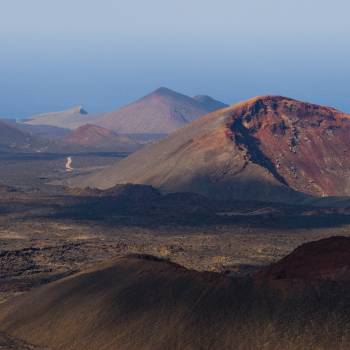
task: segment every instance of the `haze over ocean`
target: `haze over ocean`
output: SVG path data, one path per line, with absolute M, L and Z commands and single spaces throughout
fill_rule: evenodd
M 350 94 L 348 86 L 350 79 L 350 23 L 348 19 L 350 4 L 347 0 L 296 0 L 292 1 L 270 0 L 219 0 L 215 2 L 207 0 L 151 0 L 147 1 L 93 0 L 63 0 L 59 1 L 37 0 L 2 0 L 0 15 L 0 94 L 1 98 L 0 117 L 19 118 L 46 111 L 65 109 L 73 105 L 82 104 L 90 112 L 111 110 L 129 102 L 163 85 L 189 95 L 208 94 L 229 104 L 258 94 L 274 93 L 331 106 L 350 112 Z

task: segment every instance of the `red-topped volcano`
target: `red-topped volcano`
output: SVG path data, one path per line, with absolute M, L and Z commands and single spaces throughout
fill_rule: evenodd
M 350 158 L 346 155 L 350 148 L 350 116 L 332 108 L 306 103 L 279 96 L 263 96 L 252 99 L 212 113 L 195 121 L 188 126 L 176 132 L 163 141 L 150 145 L 108 169 L 71 184 L 74 185 L 107 188 L 119 183 L 132 183 L 149 184 L 166 192 L 191 191 L 218 198 L 284 201 L 293 201 L 300 199 L 299 192 L 314 196 L 345 196 L 350 194 Z
M 62 141 L 64 145 L 79 146 L 84 147 L 89 149 L 110 150 L 135 150 L 138 146 L 136 142 L 129 137 L 125 135 L 119 135 L 110 130 L 104 128 L 96 125 L 90 124 L 86 124 L 74 130 L 64 138 Z
M 233 121 L 231 128 L 235 133 L 235 137 L 238 142 L 250 141 L 257 146 L 262 153 L 269 159 L 270 165 L 278 175 L 286 184 L 296 190 L 318 196 L 341 196 L 350 194 L 350 160 L 346 153 L 350 150 L 350 116 L 332 108 L 302 102 L 279 96 L 268 96 L 253 99 L 236 107 L 233 114 Z

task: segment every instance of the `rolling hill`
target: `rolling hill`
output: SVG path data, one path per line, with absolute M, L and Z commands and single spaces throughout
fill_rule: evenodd
M 96 151 L 128 151 L 126 152 L 134 151 L 141 146 L 129 137 L 125 135 L 118 135 L 112 131 L 109 130 L 102 127 L 90 124 L 86 124 L 77 128 L 61 139 L 61 144 L 64 146 L 73 148 L 75 147 L 78 149 L 83 148 L 87 150 Z
M 139 349 L 160 350 L 187 349 L 191 350 L 204 349 L 218 350 L 241 349 L 264 349 L 268 350 L 285 349 L 297 350 L 306 348 L 312 350 L 345 349 L 349 347 L 348 331 L 350 323 L 348 316 L 350 305 L 348 295 L 349 285 L 321 283 L 317 288 L 306 288 L 283 296 L 275 290 L 253 283 L 251 279 L 237 279 L 216 273 L 191 271 L 178 265 L 156 257 L 145 255 L 129 255 L 38 288 L 0 305 L 0 331 L 15 338 L 43 348 L 72 350 L 121 349 L 135 350 Z M 324 259 L 326 252 L 321 252 L 320 259 Z

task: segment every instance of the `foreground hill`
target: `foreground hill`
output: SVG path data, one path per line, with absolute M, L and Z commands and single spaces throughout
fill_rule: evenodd
M 310 104 L 279 96 L 265 96 L 255 98 L 228 108 L 214 112 L 195 121 L 188 126 L 170 135 L 166 140 L 150 145 L 108 169 L 71 183 L 72 186 L 86 186 L 102 188 L 111 187 L 118 183 L 133 183 L 148 184 L 167 192 L 196 192 L 213 198 L 244 199 L 271 201 L 297 201 L 306 196 L 350 196 L 350 158 L 346 155 L 350 148 L 350 116 L 331 108 Z
M 89 115 L 87 111 L 81 106 L 77 106 L 72 108 L 71 108 L 64 111 L 44 113 L 33 117 L 29 119 L 24 121 L 25 124 L 32 125 L 48 125 L 57 127 L 61 128 L 72 129 L 88 123 L 96 119 L 98 115 Z
M 90 124 L 86 124 L 72 131 L 61 140 L 62 145 L 67 146 L 72 148 L 76 147 L 78 149 L 83 148 L 87 150 L 102 151 L 119 151 L 117 152 L 125 151 L 129 152 L 137 149 L 140 145 L 129 137 L 125 135 L 118 135 L 112 131 L 99 126 Z
M 139 134 L 137 133 L 162 134 L 167 134 L 184 126 L 195 119 L 217 108 L 213 107 L 213 103 L 221 103 L 212 99 L 208 102 L 202 103 L 204 101 L 187 96 L 166 88 L 160 88 L 150 94 L 116 111 L 104 114 L 96 123 L 97 124 L 120 133 Z
M 190 271 L 180 266 L 154 257 L 142 255 L 131 255 L 47 285 L 0 305 L 0 331 L 33 344 L 52 349 L 83 350 L 108 349 L 170 349 L 248 349 L 288 349 L 295 350 L 300 349 L 321 350 L 349 348 L 350 304 L 348 296 L 349 286 L 326 285 L 285 296 L 252 283 L 248 280 L 231 278 L 215 273 Z

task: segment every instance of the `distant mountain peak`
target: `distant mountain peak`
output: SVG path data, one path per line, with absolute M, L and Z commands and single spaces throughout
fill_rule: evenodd
M 120 133 L 130 133 L 139 134 L 143 133 L 156 134 L 165 134 L 170 133 L 184 126 L 193 120 L 212 111 L 193 98 L 165 87 L 160 87 L 151 93 L 132 103 L 115 111 L 103 115 L 96 123 L 97 124 Z
M 160 97 L 176 99 L 186 99 L 191 100 L 192 98 L 184 94 L 171 89 L 166 87 L 160 87 L 144 97 L 144 98 L 155 97 Z M 197 101 L 193 101 L 196 102 L 197 104 Z
M 151 94 L 165 95 L 172 94 L 177 94 L 177 92 L 166 87 L 159 87 L 158 89 L 154 90 Z
M 73 114 L 77 113 L 78 114 L 86 115 L 88 114 L 87 110 L 82 107 L 84 106 L 77 105 L 79 106 L 74 106 L 64 111 L 61 112 L 69 112 Z
M 214 110 L 227 106 L 207 96 L 205 103 L 163 86 L 129 104 L 111 112 L 98 114 L 90 114 L 80 105 L 74 106 L 64 111 L 50 112 L 34 116 L 23 122 L 32 125 L 47 125 L 64 128 L 75 129 L 80 126 L 88 123 L 98 125 L 116 132 L 126 134 L 168 134 L 184 126 L 193 120 Z

